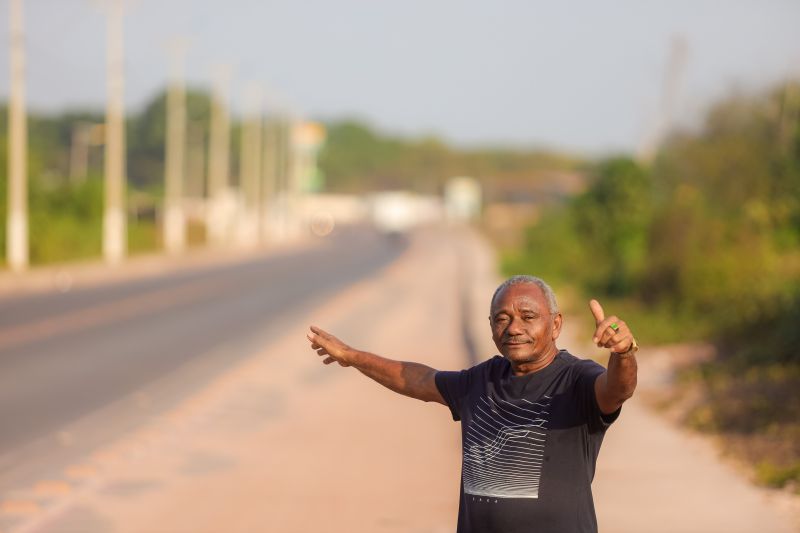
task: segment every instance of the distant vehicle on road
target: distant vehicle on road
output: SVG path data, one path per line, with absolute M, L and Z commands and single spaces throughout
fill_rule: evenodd
M 373 194 L 369 200 L 371 219 L 375 228 L 386 235 L 402 235 L 422 224 L 430 223 L 440 219 L 442 210 L 441 200 L 436 197 L 419 195 L 408 191 L 387 191 Z
M 480 183 L 474 178 L 462 176 L 463 177 L 455 177 L 448 180 L 445 187 L 445 207 L 449 222 L 460 223 L 477 220 L 480 216 L 482 203 L 482 189 Z

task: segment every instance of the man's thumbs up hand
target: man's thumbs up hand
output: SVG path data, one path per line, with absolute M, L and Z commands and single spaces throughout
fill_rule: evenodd
M 613 352 L 622 353 L 628 352 L 633 345 L 634 339 L 632 334 L 626 323 L 613 314 L 606 318 L 601 304 L 597 300 L 593 299 L 589 303 L 589 307 L 596 322 L 596 329 L 593 335 L 592 341 L 599 347 L 609 349 Z

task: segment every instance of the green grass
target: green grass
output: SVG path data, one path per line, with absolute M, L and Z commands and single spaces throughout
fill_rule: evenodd
M 128 253 L 133 254 L 152 252 L 161 248 L 161 232 L 154 222 L 149 220 L 137 220 L 129 219 L 127 227 L 128 249 Z
M 29 239 L 30 261 L 33 266 L 100 258 L 102 254 L 102 224 L 103 182 L 101 177 L 94 176 L 78 183 L 46 184 L 36 180 L 30 181 L 29 202 Z M 130 217 L 127 226 L 128 252 L 134 254 L 153 252 L 161 248 L 160 230 L 152 219 L 137 219 Z M 4 209 L 0 209 L 0 258 L 5 258 L 5 223 Z M 203 231 L 191 227 L 190 244 L 204 241 Z M 152 194 L 139 191 L 139 195 L 152 199 Z

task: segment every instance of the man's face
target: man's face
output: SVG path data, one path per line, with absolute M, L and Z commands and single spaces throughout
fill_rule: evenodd
M 499 293 L 492 305 L 490 320 L 494 342 L 501 354 L 512 363 L 520 364 L 537 362 L 547 357 L 556 351 L 555 342 L 560 332 L 561 324 L 561 315 L 552 316 L 545 295 L 536 284 L 516 284 L 508 287 Z

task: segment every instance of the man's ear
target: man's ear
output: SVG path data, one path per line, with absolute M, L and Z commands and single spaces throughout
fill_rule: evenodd
M 556 314 L 553 320 L 553 330 L 552 339 L 555 341 L 559 336 L 561 331 L 563 320 L 561 313 L 560 312 Z

